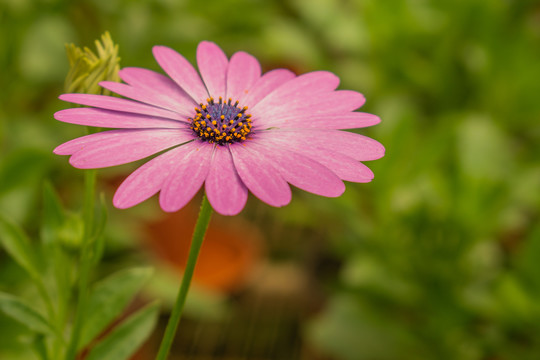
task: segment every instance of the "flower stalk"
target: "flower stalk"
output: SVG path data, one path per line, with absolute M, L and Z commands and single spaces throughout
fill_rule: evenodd
M 155 360 L 165 360 L 168 355 L 178 327 L 186 300 L 187 296 L 202 243 L 212 215 L 212 208 L 205 194 L 204 193 L 198 218 L 195 226 L 190 249 L 184 273 L 174 307 L 172 311 L 157 355 Z

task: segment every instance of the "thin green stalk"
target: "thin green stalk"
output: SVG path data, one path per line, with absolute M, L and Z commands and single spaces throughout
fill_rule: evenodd
M 84 176 L 85 190 L 84 194 L 83 213 L 83 219 L 86 224 L 90 225 L 84 227 L 84 238 L 88 243 L 91 238 L 92 233 L 93 229 L 94 220 L 95 198 L 95 190 L 97 174 L 96 170 L 90 169 L 85 171 Z
M 83 209 L 84 233 L 81 246 L 80 269 L 78 288 L 77 306 L 70 341 L 66 353 L 65 360 L 75 360 L 77 352 L 78 344 L 83 322 L 88 294 L 89 277 L 93 263 L 92 259 L 93 255 L 93 242 L 92 235 L 94 219 L 95 194 L 96 174 L 96 170 L 86 170 L 84 180 L 85 185 Z
M 212 213 L 212 208 L 205 194 L 203 197 L 198 219 L 194 231 L 190 249 L 186 266 L 179 290 L 175 304 L 171 314 L 157 355 L 156 360 L 165 360 L 169 353 L 182 313 L 194 271 L 197 260 L 202 244 Z

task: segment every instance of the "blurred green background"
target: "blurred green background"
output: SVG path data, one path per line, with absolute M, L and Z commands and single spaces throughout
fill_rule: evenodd
M 240 49 L 256 55 L 265 70 L 284 66 L 298 73 L 325 69 L 341 77 L 340 88 L 361 91 L 368 101 L 362 110 L 380 115 L 383 123 L 361 131 L 385 144 L 387 156 L 370 164 L 376 179 L 370 184 L 348 184 L 344 196 L 330 200 L 297 191 L 289 207 L 273 209 L 252 198 L 238 219 L 214 218 L 222 224 L 237 220 L 232 237 L 259 238 L 253 258 L 239 284 L 224 290 L 201 290 L 182 325 L 174 352 L 179 359 L 334 359 L 338 360 L 435 359 L 489 360 L 540 359 L 540 3 L 535 0 L 308 0 L 154 1 L 102 0 L 72 1 L 0 0 L 0 210 L 35 234 L 40 211 L 40 196 L 44 178 L 50 179 L 71 208 L 78 209 L 83 173 L 68 166 L 67 159 L 51 155 L 54 146 L 84 133 L 84 128 L 57 123 L 51 114 L 67 105 L 58 100 L 68 68 L 64 45 L 68 42 L 91 47 L 106 29 L 119 46 L 121 65 L 159 69 L 151 54 L 152 45 L 168 45 L 193 60 L 199 40 L 216 41 L 229 56 Z M 100 270 L 103 274 L 127 264 L 147 262 L 160 268 L 163 262 L 142 238 L 141 220 L 159 223 L 163 217 L 154 200 L 125 212 L 110 208 L 106 255 Z M 0 359 L 33 359 L 24 350 L 24 331 L 2 315 L 0 319 Z M 0 291 L 24 292 L 26 278 L 4 253 L 0 251 Z M 100 189 L 104 190 L 109 204 L 118 181 L 134 167 L 130 165 L 100 172 Z M 165 284 L 146 292 L 146 298 L 163 296 Z M 156 338 L 145 347 L 153 354 Z M 191 222 L 183 231 L 191 234 Z

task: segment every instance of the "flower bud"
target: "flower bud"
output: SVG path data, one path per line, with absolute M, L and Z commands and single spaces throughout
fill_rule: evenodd
M 65 92 L 70 93 L 76 93 L 97 94 L 110 95 L 109 91 L 99 86 L 99 82 L 104 81 L 120 81 L 118 74 L 120 68 L 119 64 L 120 60 L 118 56 L 118 45 L 114 44 L 109 33 L 105 32 L 101 37 L 101 41 L 95 40 L 97 55 L 87 47 L 82 48 L 78 47 L 73 44 L 66 44 L 66 48 L 70 69 L 66 78 L 65 85 Z

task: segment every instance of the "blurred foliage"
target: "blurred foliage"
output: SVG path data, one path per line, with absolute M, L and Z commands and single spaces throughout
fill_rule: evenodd
M 39 241 L 32 239 L 15 223 L 0 214 L 0 245 L 18 267 L 25 272 L 28 278 L 18 286 L 10 286 L 9 291 L 18 295 L 0 291 L 0 313 L 17 322 L 26 330 L 23 341 L 15 341 L 20 334 L 15 333 L 15 337 L 7 335 L 8 342 L 18 343 L 34 351 L 40 360 L 74 359 L 80 353 L 84 353 L 87 359 L 106 359 L 127 360 L 136 352 L 152 332 L 157 320 L 160 306 L 155 302 L 133 312 L 126 309 L 133 301 L 135 295 L 149 279 L 152 273 L 152 269 L 141 267 L 121 270 L 94 284 L 83 294 L 76 292 L 85 266 L 84 257 L 97 265 L 102 254 L 102 236 L 106 212 L 103 205 L 99 221 L 89 230 L 84 228 L 90 222 L 83 222 L 82 216 L 65 210 L 52 186 L 46 182 L 43 193 L 43 215 L 41 221 Z M 2 357 L 27 358 L 17 348 L 13 354 L 9 346 L 2 349 Z M 86 309 L 80 310 L 81 296 L 85 296 Z M 86 245 L 89 250 L 81 256 L 77 250 Z M 83 238 L 87 232 L 93 237 L 93 241 Z M 29 285 L 30 294 L 21 289 Z M 7 322 L 8 329 L 14 326 Z
M 481 0 L 277 0 L 187 1 L 165 0 L 133 2 L 125 0 L 1 0 L 0 5 L 0 111 L 0 210 L 35 232 L 41 181 L 46 176 L 62 186 L 62 196 L 76 205 L 82 176 L 68 167 L 64 159 L 51 156 L 53 146 L 82 133 L 80 128 L 56 123 L 51 114 L 65 105 L 57 101 L 68 67 L 64 43 L 91 44 L 107 29 L 118 44 L 123 66 L 158 67 L 151 55 L 151 46 L 159 44 L 171 46 L 193 61 L 197 42 L 204 39 L 215 41 L 229 54 L 242 49 L 257 56 L 266 70 L 283 65 L 299 73 L 321 69 L 335 72 L 342 79 L 342 87 L 363 92 L 368 100 L 364 110 L 380 115 L 383 123 L 362 132 L 382 142 L 388 148 L 386 157 L 369 164 L 376 174 L 371 184 L 348 184 L 345 196 L 332 200 L 298 192 L 289 206 L 276 210 L 252 200 L 242 215 L 260 226 L 270 239 L 279 238 L 304 245 L 306 254 L 320 246 L 325 256 L 338 264 L 336 272 L 317 277 L 323 284 L 329 302 L 304 327 L 305 338 L 317 352 L 339 359 L 450 359 L 479 360 L 540 358 L 540 220 L 540 100 L 540 6 L 536 0 L 505 1 Z M 146 212 L 146 208 L 113 213 L 107 242 L 109 258 L 117 260 L 135 235 L 118 218 Z M 24 276 L 0 253 L 0 289 L 19 288 Z M 110 177 L 127 172 L 126 167 L 104 173 Z M 0 334 L 12 323 L 1 318 Z

